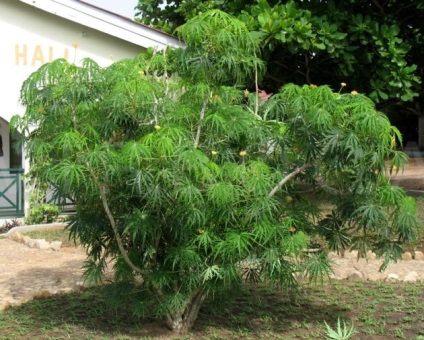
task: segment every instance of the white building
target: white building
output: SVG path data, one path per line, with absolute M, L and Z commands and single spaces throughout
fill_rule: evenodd
M 171 36 L 159 31 L 137 23 L 131 19 L 123 17 L 78 0 L 0 0 L 0 76 L 0 94 L 1 98 L 0 119 L 0 218 L 16 216 L 22 216 L 28 205 L 28 195 L 22 183 L 21 173 L 28 169 L 29 165 L 23 158 L 23 151 L 13 147 L 14 137 L 9 134 L 9 121 L 14 114 L 23 114 L 24 110 L 19 103 L 20 88 L 24 80 L 43 64 L 58 58 L 64 58 L 76 64 L 85 57 L 91 58 L 102 66 L 107 66 L 114 61 L 124 58 L 132 58 L 148 47 L 163 48 L 167 46 L 178 47 L 183 45 Z

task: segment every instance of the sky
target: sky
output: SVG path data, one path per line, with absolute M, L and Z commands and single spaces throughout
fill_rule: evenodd
M 137 4 L 139 0 L 83 0 L 86 2 L 108 10 L 115 13 L 131 18 L 134 18 L 135 11 L 134 8 Z

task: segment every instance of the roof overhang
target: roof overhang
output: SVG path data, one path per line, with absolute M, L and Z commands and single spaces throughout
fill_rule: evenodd
M 18 0 L 24 3 L 49 13 L 92 29 L 97 30 L 120 39 L 145 48 L 151 47 L 161 49 L 166 48 L 167 46 L 175 48 L 184 47 L 183 43 L 174 37 L 168 34 L 136 22 L 129 18 L 124 17 L 108 11 L 78 0 Z

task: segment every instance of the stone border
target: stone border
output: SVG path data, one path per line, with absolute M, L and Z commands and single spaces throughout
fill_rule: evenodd
M 350 251 L 345 251 L 344 256 L 335 252 L 331 251 L 328 253 L 327 257 L 330 258 L 338 258 L 345 259 L 358 260 L 358 251 L 356 250 L 352 250 Z M 402 253 L 401 260 L 405 261 L 414 260 L 424 260 L 424 253 L 420 251 L 414 251 L 413 253 L 409 252 Z M 367 253 L 367 260 L 371 260 L 382 259 L 376 256 L 376 254 L 369 250 Z

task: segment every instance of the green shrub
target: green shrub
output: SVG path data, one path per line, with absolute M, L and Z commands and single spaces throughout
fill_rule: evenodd
M 60 214 L 60 210 L 57 206 L 46 203 L 42 203 L 44 204 L 39 204 L 31 206 L 29 211 L 29 215 L 25 219 L 25 224 L 34 224 L 51 223 L 55 221 Z

